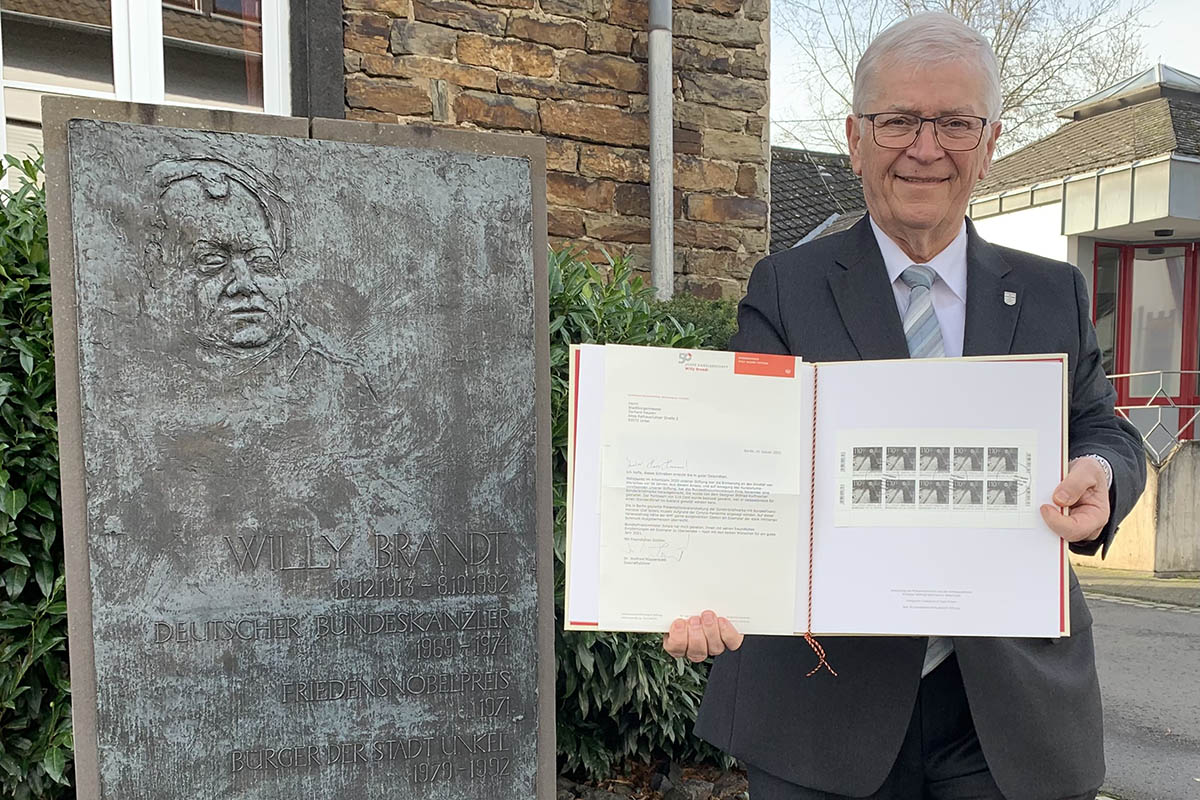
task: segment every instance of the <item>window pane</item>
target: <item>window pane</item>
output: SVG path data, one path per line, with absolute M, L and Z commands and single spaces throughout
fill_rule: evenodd
M 214 0 L 211 4 L 197 3 L 194 10 L 178 7 L 186 4 L 186 0 L 171 0 L 163 4 L 164 68 L 166 98 L 167 102 L 180 102 L 257 111 L 263 108 L 261 5 L 259 0 Z
M 21 159 L 30 158 L 43 151 L 43 140 L 41 128 L 36 125 L 10 120 L 6 123 L 7 153 Z
M 1095 325 L 1099 344 L 1103 358 L 1103 368 L 1108 375 L 1116 372 L 1115 347 L 1116 321 L 1120 251 L 1119 247 L 1098 247 L 1096 258 L 1095 286 L 1096 290 Z
M 1181 369 L 1185 264 L 1184 247 L 1140 247 L 1135 249 L 1132 273 L 1132 309 L 1130 325 L 1130 368 L 1132 372 L 1166 370 L 1177 372 L 1161 377 L 1162 392 L 1170 397 L 1179 395 L 1180 380 L 1177 370 Z M 1131 394 L 1142 397 L 1151 396 L 1160 390 L 1160 377 L 1147 376 L 1131 381 Z
M 213 0 L 214 13 L 224 15 L 234 16 L 246 20 L 261 21 L 261 0 Z
M 67 0 L 0 0 L 0 9 L 3 13 L 3 78 L 6 83 L 17 82 L 43 87 L 110 92 L 114 91 L 111 26 L 111 0 L 90 0 L 86 3 Z M 30 122 L 40 122 L 40 111 L 22 111 L 28 106 L 38 106 L 34 98 L 14 96 L 13 108 L 6 107 L 7 116 Z
M 1156 406 L 1144 408 L 1133 408 L 1128 411 L 1129 419 L 1138 429 L 1151 449 L 1160 457 L 1169 452 L 1179 438 L 1179 411 L 1170 407 Z

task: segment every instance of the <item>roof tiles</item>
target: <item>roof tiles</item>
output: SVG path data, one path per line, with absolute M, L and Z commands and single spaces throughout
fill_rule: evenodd
M 975 196 L 986 195 L 1048 181 L 1052 181 L 1101 168 L 1168 154 L 1200 155 L 1200 99 L 1176 96 L 1159 98 L 1125 108 L 1067 123 L 1051 134 L 995 162 L 989 173 L 976 187 Z
M 865 208 L 860 179 L 854 173 L 846 155 L 772 146 L 770 182 L 771 186 L 771 230 L 770 253 L 790 247 L 834 214 L 849 214 Z

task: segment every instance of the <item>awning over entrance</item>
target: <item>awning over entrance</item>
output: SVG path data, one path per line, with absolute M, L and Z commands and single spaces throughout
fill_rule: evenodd
M 1063 192 L 1062 235 L 1089 235 L 1125 241 L 1151 240 L 1157 237 L 1188 238 L 1200 237 L 1200 158 L 1172 154 L 1154 159 L 1099 169 L 1090 174 L 1076 175 L 1064 181 Z

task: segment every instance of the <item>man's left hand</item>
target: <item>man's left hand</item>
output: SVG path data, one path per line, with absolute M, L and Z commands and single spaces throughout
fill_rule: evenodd
M 1041 505 L 1041 512 L 1046 524 L 1056 533 L 1068 542 L 1084 542 L 1097 538 L 1107 523 L 1110 515 L 1109 493 L 1107 487 L 1107 477 L 1102 467 L 1093 458 L 1078 458 L 1070 464 L 1067 477 L 1057 486 L 1052 495 L 1053 504 Z M 1062 515 L 1061 508 L 1069 508 L 1069 515 Z

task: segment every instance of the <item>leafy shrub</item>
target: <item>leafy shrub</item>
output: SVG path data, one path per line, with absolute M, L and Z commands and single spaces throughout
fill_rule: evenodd
M 563 611 L 568 372 L 570 343 L 614 343 L 696 348 L 704 337 L 694 324 L 678 324 L 653 297 L 653 289 L 634 276 L 628 260 L 610 257 L 606 271 L 580 258 L 577 251 L 563 250 L 549 254 L 553 443 L 553 490 L 555 507 L 557 714 L 557 749 L 565 771 L 601 778 L 630 757 L 649 759 L 659 755 L 677 759 L 717 758 L 717 751 L 690 735 L 707 676 L 707 665 L 672 659 L 661 648 L 661 635 L 648 635 L 562 631 Z
M 716 350 L 726 350 L 730 339 L 737 330 L 737 302 L 719 299 L 711 300 L 702 299 L 690 294 L 681 294 L 659 304 L 659 308 L 682 324 L 691 323 L 702 338 L 701 348 Z
M 66 610 L 58 487 L 58 455 L 45 192 L 38 184 L 42 161 L 7 158 L 10 180 L 20 185 L 0 196 L 0 484 L 0 684 L 0 796 L 22 799 L 67 797 L 73 748 L 66 646 Z

